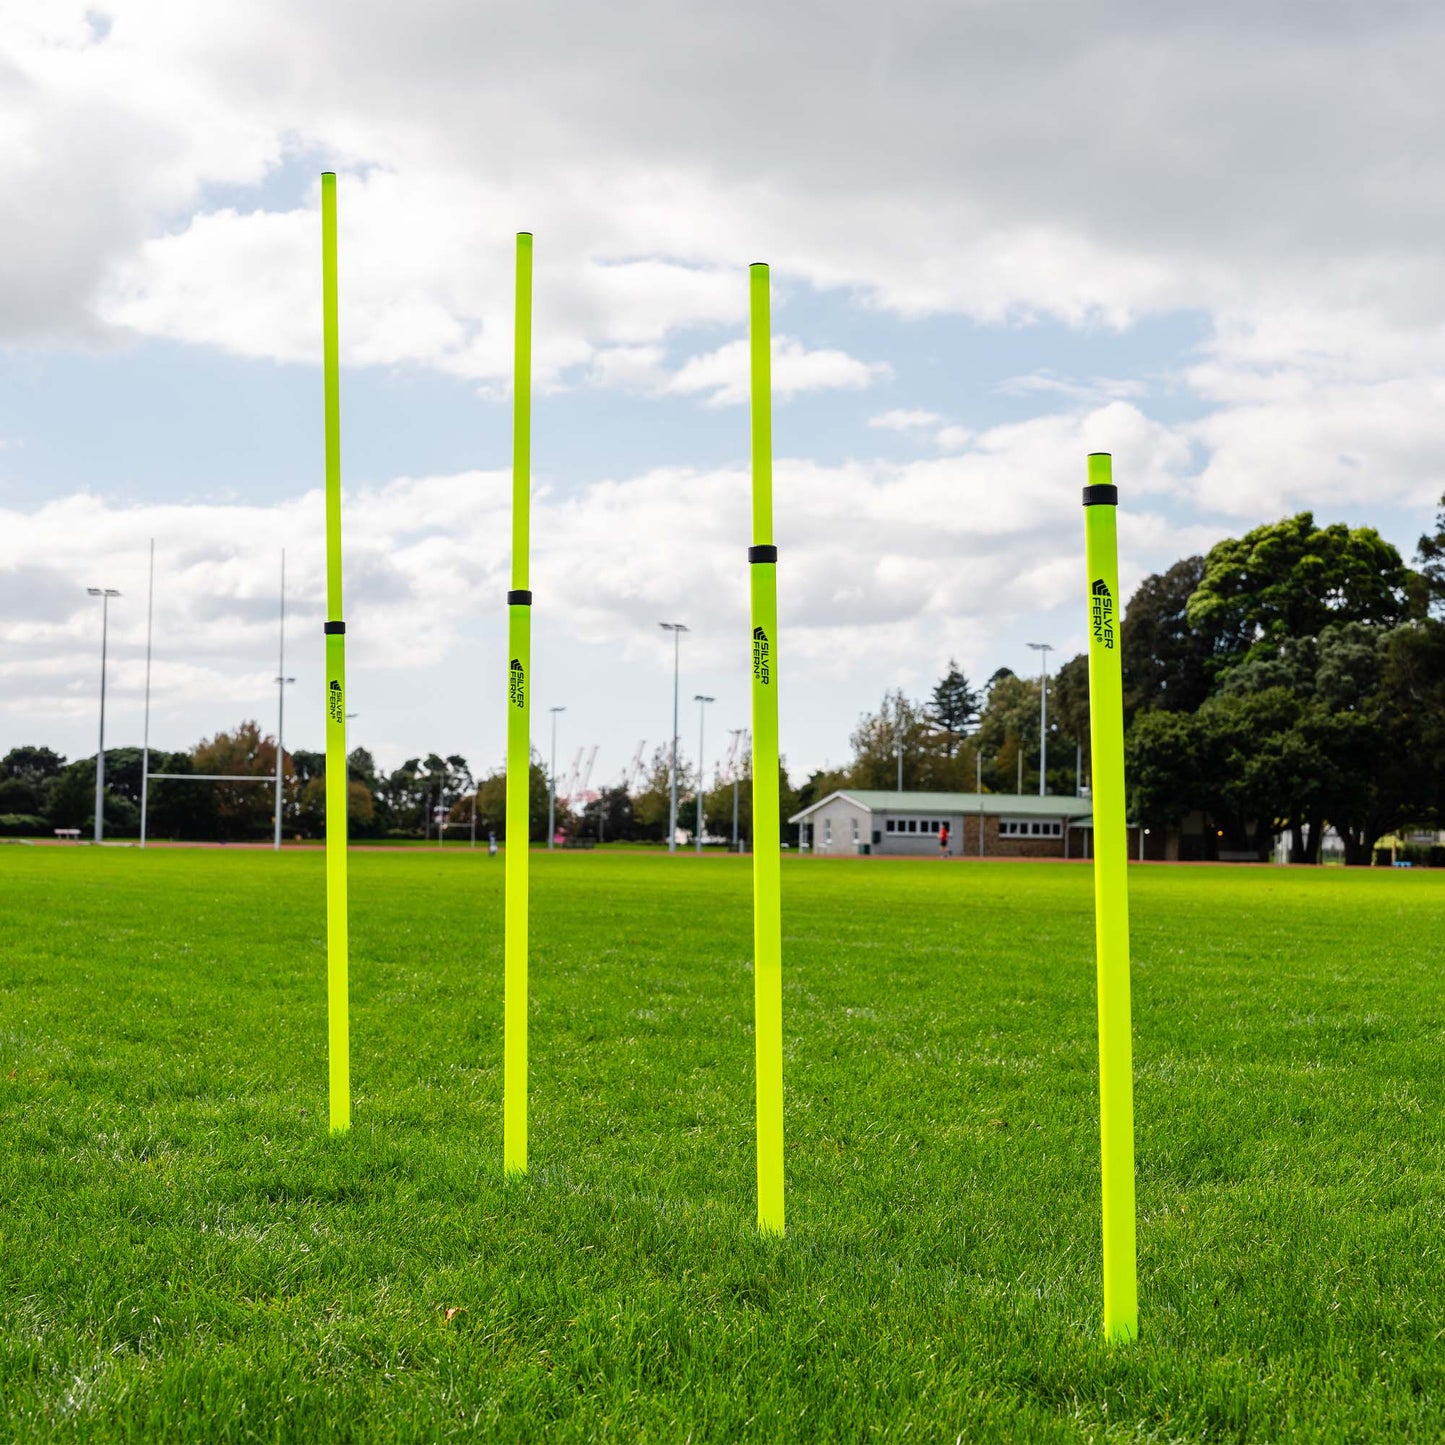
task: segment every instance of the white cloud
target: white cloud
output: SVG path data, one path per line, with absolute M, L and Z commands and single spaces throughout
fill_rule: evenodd
M 720 18 L 683 5 L 662 16 L 641 1 L 508 11 L 439 0 L 403 35 L 378 0 L 258 0 L 197 8 L 177 0 L 114 0 L 107 32 L 81 0 L 15 0 L 0 21 L 0 45 L 10 69 L 9 147 L 0 152 L 0 193 L 12 196 L 3 323 L 12 336 L 85 325 L 98 296 L 116 322 L 282 353 L 311 345 L 262 302 L 269 344 L 244 317 L 257 302 L 249 288 L 182 313 L 209 278 L 202 258 L 256 250 L 244 273 L 256 281 L 278 240 L 271 226 L 205 203 L 207 187 L 253 185 L 287 159 L 333 158 L 347 176 L 347 209 L 384 237 L 394 275 L 377 274 L 351 330 L 361 352 L 426 356 L 471 375 L 495 372 L 488 332 L 505 329 L 508 236 L 529 226 L 572 278 L 560 348 L 646 342 L 692 315 L 737 315 L 740 268 L 761 255 L 783 276 L 844 289 L 908 315 L 955 311 L 993 322 L 1044 315 L 1117 327 L 1148 311 L 1310 308 L 1343 296 L 1382 306 L 1405 328 L 1445 315 L 1445 290 L 1434 259 L 1445 163 L 1435 143 L 1445 112 L 1437 77 L 1445 51 L 1445 21 L 1432 6 L 1312 9 L 1306 19 L 1276 3 L 1199 14 L 1117 0 L 1051 0 L 1006 10 L 930 0 L 884 17 L 856 0 L 832 8 L 825 34 L 808 11 L 744 1 Z M 283 251 L 308 291 L 315 250 L 313 215 L 303 251 Z M 145 244 L 184 234 L 199 210 L 208 220 L 184 246 Z M 390 204 L 369 209 L 356 193 L 374 187 Z M 348 247 L 356 277 L 362 239 Z
M 781 399 L 806 391 L 865 388 L 891 374 L 887 364 L 863 362 L 837 349 L 808 350 L 797 338 L 774 336 L 771 349 L 771 375 L 773 396 Z M 666 383 L 666 391 L 682 394 L 703 394 L 710 405 L 733 405 L 747 402 L 749 394 L 749 343 L 744 338 L 727 343 L 713 352 L 689 359 Z
M 1140 399 L 1148 395 L 1148 385 L 1140 379 L 1096 377 L 1086 382 L 1059 376 L 1047 369 L 1042 369 L 1005 380 L 998 388 L 1005 395 L 1022 396 L 1052 394 L 1080 403 L 1095 405 L 1111 400 Z
M 939 414 L 925 410 L 894 409 L 869 418 L 868 427 L 898 431 L 908 431 L 932 428 L 941 425 L 945 419 Z
M 942 415 L 931 411 L 915 409 L 895 409 L 870 418 L 868 427 L 907 433 L 927 433 L 940 450 L 946 452 L 958 452 L 964 450 L 975 437 L 974 431 L 956 424 L 948 423 Z

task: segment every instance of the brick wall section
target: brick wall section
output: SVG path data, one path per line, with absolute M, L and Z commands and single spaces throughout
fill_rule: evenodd
M 982 820 L 984 827 L 984 856 L 999 858 L 1063 858 L 1065 854 L 1064 838 L 1043 838 L 999 837 L 999 818 L 985 815 Z M 979 853 L 978 815 L 965 816 L 961 852 L 963 856 L 977 858 Z M 1082 845 L 1077 832 L 1070 842 L 1071 853 L 1076 854 Z

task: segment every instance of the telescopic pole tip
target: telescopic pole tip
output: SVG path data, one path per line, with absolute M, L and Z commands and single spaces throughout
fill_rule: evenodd
M 1088 485 L 1084 488 L 1083 501 L 1085 506 L 1098 505 L 1116 505 L 1118 500 L 1118 489 L 1113 485 L 1112 462 L 1111 454 L 1106 452 L 1089 453 L 1087 467 Z
M 751 263 L 749 269 L 754 272 L 768 270 L 768 263 L 759 261 Z

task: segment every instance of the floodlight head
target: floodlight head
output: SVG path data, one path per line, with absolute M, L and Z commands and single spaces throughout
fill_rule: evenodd
M 117 589 L 88 587 L 87 591 L 90 596 L 115 597 L 122 595 Z
M 1030 649 L 1046 653 L 1047 651 L 1055 650 L 1052 644 L 1030 642 L 1026 644 Z
M 694 696 L 694 700 L 700 703 L 705 704 L 715 701 L 714 697 L 698 694 Z
M 687 632 L 689 629 L 685 624 L 677 623 L 662 622 L 658 624 L 662 629 L 677 633 Z
M 548 709 L 551 713 L 559 713 L 566 710 L 566 706 L 555 706 Z

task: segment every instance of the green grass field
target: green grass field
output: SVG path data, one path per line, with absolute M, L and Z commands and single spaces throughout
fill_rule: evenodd
M 1091 877 L 1082 866 L 792 860 L 784 868 L 789 1229 L 785 1242 L 759 1240 L 752 1225 L 750 881 L 745 860 L 583 855 L 534 857 L 532 1177 L 501 1180 L 501 861 L 463 851 L 353 854 L 353 1133 L 325 1134 L 323 859 L 319 853 L 0 848 L 1 1380 L 5 1439 L 404 1440 L 1361 1440 L 1445 1438 L 1443 878 L 1419 873 L 1133 868 L 1142 1339 L 1122 1349 L 1101 1341 Z

